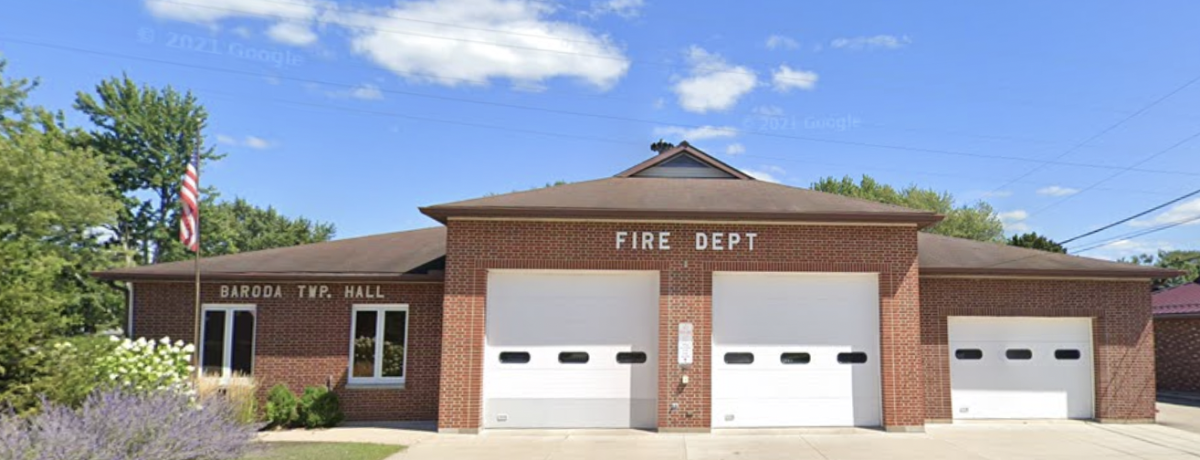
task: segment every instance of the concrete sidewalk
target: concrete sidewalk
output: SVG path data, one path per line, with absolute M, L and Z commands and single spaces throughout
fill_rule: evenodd
M 385 422 L 381 423 L 348 423 L 338 427 L 329 429 L 306 430 L 300 429 L 277 431 L 266 431 L 258 434 L 258 440 L 268 442 L 352 442 L 411 446 L 432 438 L 436 436 L 436 426 L 432 423 L 424 423 Z
M 404 452 L 393 456 L 393 460 L 458 459 L 504 460 L 513 459 L 604 459 L 628 460 L 651 459 L 772 459 L 857 460 L 880 459 L 1085 460 L 1151 459 L 1164 460 L 1200 458 L 1200 435 L 1160 425 L 1104 425 L 1081 422 L 959 424 L 930 426 L 925 434 L 892 434 L 869 430 L 752 430 L 719 431 L 709 434 L 662 434 L 630 430 L 535 430 L 493 431 L 478 435 L 432 435 L 421 439 Z
M 1157 404 L 1158 414 L 1157 419 L 1160 424 L 1200 434 L 1200 395 L 1192 393 L 1160 393 Z

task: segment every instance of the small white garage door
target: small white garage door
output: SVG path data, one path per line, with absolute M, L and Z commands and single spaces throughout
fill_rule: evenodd
M 484 377 L 484 426 L 494 428 L 652 428 L 656 426 L 659 277 L 657 272 L 535 271 L 496 270 L 488 275 Z
M 983 317 L 949 317 L 948 322 L 952 405 L 953 417 L 957 419 L 1086 419 L 1093 417 L 1093 362 L 1091 318 Z
M 873 274 L 781 273 L 715 273 L 713 281 L 713 427 L 864 426 L 881 425 L 879 332 L 880 328 L 878 276 Z

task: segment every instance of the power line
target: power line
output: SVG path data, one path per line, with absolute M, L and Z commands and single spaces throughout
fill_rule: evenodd
M 1127 233 L 1127 234 L 1105 240 L 1101 243 L 1097 243 L 1074 251 L 1076 254 L 1096 249 L 1123 241 L 1129 240 L 1158 232 L 1200 220 L 1200 215 L 1166 224 L 1153 228 L 1136 232 Z
M 1125 218 L 1084 233 L 1059 242 L 1064 245 L 1073 241 L 1093 235 L 1113 227 L 1120 225 L 1156 211 L 1196 195 L 1200 194 L 1200 189 L 1193 191 L 1171 200 L 1140 212 Z
M 1092 184 L 1077 192 L 1054 201 L 1034 211 L 1030 216 L 1036 215 L 1047 210 L 1072 199 L 1105 183 L 1133 169 L 1175 149 L 1197 138 L 1200 138 L 1200 131 L 1197 131 L 1166 148 L 1144 159 L 1137 162 L 1125 169 L 1119 170 L 1108 176 Z
M 1200 74 L 1172 90 L 1166 94 L 1157 98 L 1134 112 L 1124 117 L 1056 156 L 1052 159 L 1058 160 L 1076 151 L 1097 138 L 1101 137 L 1153 108 L 1168 99 L 1181 92 L 1195 83 L 1200 80 Z M 1018 180 L 1023 179 L 1042 169 L 1047 164 L 1038 165 L 1014 179 L 1009 181 L 993 190 L 993 192 L 1000 190 L 1011 185 Z
M 1099 169 L 1125 169 L 1120 167 L 1095 164 L 1036 159 L 1004 155 L 995 155 L 953 150 L 915 147 L 890 144 L 820 138 L 750 130 L 741 130 L 745 134 L 757 136 L 847 146 L 975 158 L 981 158 Z M 674 126 L 693 129 L 706 128 L 702 125 L 673 123 L 665 121 L 529 106 L 515 104 L 381 88 L 379 92 L 422 98 L 553 114 L 647 124 L 658 126 Z M 113 57 L 244 76 L 267 77 L 304 83 L 312 83 L 354 89 L 356 85 L 324 80 L 287 76 L 271 75 L 255 72 L 185 63 L 67 46 L 0 37 L 1 40 L 30 45 L 90 54 Z M 1175 170 L 1129 169 L 1135 171 L 1147 173 L 1189 176 L 1200 176 L 1200 172 L 1187 172 Z

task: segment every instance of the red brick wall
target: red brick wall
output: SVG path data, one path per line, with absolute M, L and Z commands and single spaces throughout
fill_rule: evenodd
M 923 278 L 920 282 L 921 334 L 925 372 L 926 414 L 931 421 L 952 419 L 947 324 L 947 316 L 1059 316 L 1092 317 L 1095 370 L 1096 419 L 1106 420 L 1152 420 L 1155 414 L 1154 339 L 1150 313 L 1150 283 L 1133 281 Z
M 219 294 L 220 283 L 206 284 L 202 288 L 202 303 L 247 303 L 256 305 L 255 359 L 253 365 L 253 373 L 260 386 L 260 395 L 276 383 L 285 383 L 299 395 L 305 386 L 324 385 L 331 377 L 348 420 L 433 420 L 437 418 L 441 349 L 443 291 L 441 283 L 401 284 L 363 283 L 367 285 L 380 285 L 385 299 L 344 299 L 342 283 L 308 283 L 329 286 L 333 298 L 321 299 L 297 298 L 297 283 L 245 283 L 278 285 L 283 289 L 283 299 L 220 299 Z M 405 389 L 345 389 L 349 360 L 351 308 L 353 304 L 402 303 L 409 305 L 408 342 Z M 134 336 L 151 338 L 166 336 L 191 342 L 194 332 L 194 291 L 192 283 L 136 283 L 135 289 Z
M 659 426 L 665 428 L 705 428 L 711 425 L 710 405 L 711 285 L 713 271 L 807 271 L 880 273 L 882 374 L 885 426 L 919 426 L 925 421 L 919 321 L 916 229 L 911 227 L 798 225 L 493 221 L 487 220 L 450 220 L 448 231 L 439 428 L 470 429 L 480 427 L 482 368 L 487 270 L 493 268 L 660 270 Z M 754 252 L 745 251 L 747 242 L 737 251 L 697 251 L 694 247 L 694 232 L 758 232 Z M 615 249 L 615 231 L 671 231 L 671 251 Z M 677 323 L 690 321 L 695 327 L 695 353 L 689 386 L 679 387 L 682 372 L 676 364 Z M 668 411 L 672 402 L 680 403 L 680 411 Z
M 1158 388 L 1162 390 L 1194 392 L 1200 393 L 1200 318 L 1160 318 L 1154 319 Z

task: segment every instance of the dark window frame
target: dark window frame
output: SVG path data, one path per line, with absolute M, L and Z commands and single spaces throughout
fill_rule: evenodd
M 1077 361 L 1082 359 L 1082 351 L 1078 349 L 1056 349 L 1054 353 L 1054 357 L 1056 360 L 1067 361 Z

